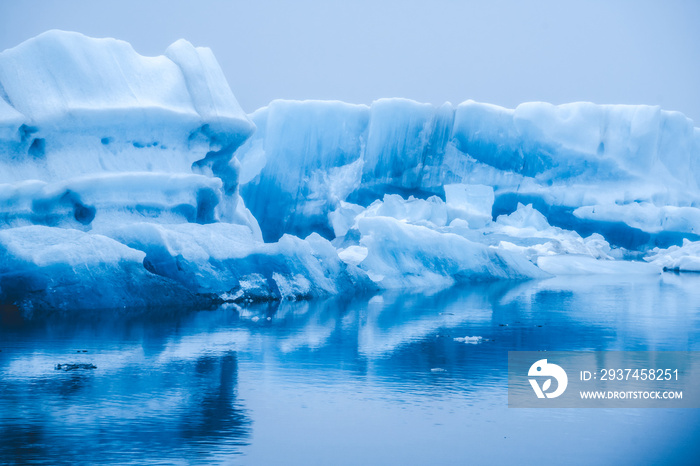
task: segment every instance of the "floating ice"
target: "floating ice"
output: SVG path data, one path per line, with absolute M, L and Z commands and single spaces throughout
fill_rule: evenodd
M 700 272 L 700 242 L 692 242 L 688 240 L 684 240 L 682 246 L 672 246 L 666 249 L 655 248 L 645 259 L 651 263 L 666 270 L 692 272 Z
M 261 243 L 247 226 L 222 223 L 203 225 L 189 223 L 164 225 L 149 223 L 141 223 L 125 226 L 113 226 L 105 229 L 104 234 L 134 249 L 145 252 L 144 267 L 154 273 L 172 280 L 197 293 L 209 293 L 218 295 L 223 299 L 232 301 L 286 299 L 301 299 L 374 289 L 373 285 L 361 271 L 340 261 L 335 249 L 328 241 L 313 233 L 305 241 L 287 234 L 275 243 Z
M 526 103 L 513 110 L 469 101 L 454 107 L 449 104 L 437 107 L 399 99 L 381 99 L 369 107 L 331 102 L 276 101 L 251 116 L 260 129 L 235 155 L 244 166 L 249 159 L 256 170 L 247 177 L 241 192 L 270 240 L 287 233 L 318 232 L 329 238 L 337 236 L 334 212 L 351 204 L 366 206 L 388 194 L 425 199 L 435 194 L 451 204 L 458 194 L 448 186 L 455 184 L 492 186 L 494 197 L 491 213 L 481 208 L 489 202 L 470 206 L 485 215 L 479 222 L 516 211 L 518 203 L 533 204 L 552 225 L 584 234 L 600 233 L 613 245 L 635 250 L 680 243 L 683 237 L 697 235 L 695 206 L 700 204 L 700 131 L 681 113 L 664 111 L 657 107 L 576 103 L 557 106 L 544 103 Z M 635 211 L 641 206 L 650 206 L 641 223 Z M 595 215 L 586 213 L 594 206 Z
M 530 205 L 525 206 L 520 203 L 516 211 L 508 215 L 502 215 L 488 228 L 483 231 L 491 237 L 493 242 L 499 241 L 498 246 L 513 252 L 519 252 L 535 262 L 539 256 L 546 256 L 568 254 L 586 256 L 596 259 L 608 260 L 613 258 L 614 252 L 602 235 L 595 233 L 586 238 L 581 237 L 578 233 L 549 225 L 544 215 Z
M 385 288 L 436 290 L 461 281 L 540 278 L 552 275 L 658 273 L 662 270 L 700 271 L 700 130 L 681 114 L 649 106 L 525 103 L 512 110 L 472 101 L 437 107 L 404 99 L 381 99 L 368 106 L 332 101 L 276 101 L 248 116 L 241 110 L 211 51 L 179 39 L 159 57 L 141 57 L 125 41 L 89 38 L 77 33 L 50 31 L 0 54 L 0 303 L 25 310 L 145 307 L 277 299 L 301 299 Z
M 523 256 L 501 249 L 495 249 L 452 233 L 441 233 L 425 226 L 408 224 L 393 218 L 376 216 L 362 218 L 356 223 L 361 236 L 360 245 L 367 248 L 367 257 L 359 263 L 359 267 L 366 271 L 371 279 L 385 288 L 413 287 L 418 288 L 442 288 L 460 281 L 487 280 L 498 278 L 517 279 L 538 278 L 548 276 Z
M 74 229 L 44 227 L 39 225 L 0 230 L 0 295 L 3 301 L 15 305 L 26 313 L 49 310 L 74 310 L 106 308 L 186 306 L 205 305 L 204 301 L 177 283 L 151 273 L 143 267 L 144 253 L 101 235 L 85 233 Z
M 1 302 L 14 304 L 23 309 L 104 307 L 108 308 L 167 305 L 201 305 L 209 300 L 300 299 L 375 287 L 362 272 L 342 262 L 329 242 L 313 235 L 305 240 L 287 236 L 273 244 L 263 244 L 260 228 L 238 194 L 238 178 L 242 167 L 232 155 L 256 128 L 237 103 L 211 51 L 180 40 L 169 47 L 163 57 L 142 57 L 126 43 L 112 39 L 92 39 L 76 33 L 50 31 L 0 54 L 0 212 L 5 267 L 0 275 Z M 52 257 L 55 263 L 38 262 L 35 256 Z
M 482 342 L 483 338 L 484 337 L 478 336 L 466 336 L 464 337 L 458 337 L 454 338 L 454 341 L 460 342 L 468 344 L 478 344 Z

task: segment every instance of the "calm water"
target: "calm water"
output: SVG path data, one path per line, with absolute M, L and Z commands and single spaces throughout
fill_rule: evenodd
M 0 327 L 0 463 L 79 463 L 333 464 L 697 464 L 700 447 L 700 410 L 620 409 L 507 409 L 507 350 L 700 350 L 700 276 L 665 275 L 661 277 L 624 278 L 596 277 L 551 280 L 515 284 L 501 283 L 452 289 L 431 295 L 388 294 L 358 301 L 331 300 L 169 314 L 156 317 L 97 315 L 46 322 L 21 322 L 6 315 Z M 94 363 L 96 370 L 55 371 L 55 363 Z M 491 341 L 468 345 L 453 338 L 478 335 Z

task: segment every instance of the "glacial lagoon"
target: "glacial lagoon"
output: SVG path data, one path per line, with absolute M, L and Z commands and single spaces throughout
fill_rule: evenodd
M 375 464 L 644 464 L 691 464 L 700 452 L 700 411 L 692 409 L 518 409 L 507 407 L 507 351 L 601 350 L 700 351 L 700 275 L 665 275 L 560 277 L 544 280 L 465 285 L 431 293 L 385 293 L 367 297 L 258 304 L 245 307 L 226 305 L 214 310 L 189 311 L 172 309 L 153 314 L 98 312 L 25 320 L 5 309 L 0 326 L 0 459 L 1 463 L 76 464 L 95 462 L 127 464 Z M 81 364 L 76 368 L 56 368 L 58 364 Z

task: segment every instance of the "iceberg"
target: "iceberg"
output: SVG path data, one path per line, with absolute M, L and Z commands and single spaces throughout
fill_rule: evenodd
M 285 233 L 304 236 L 316 231 L 329 235 L 328 213 L 356 189 L 362 175 L 361 154 L 366 143 L 365 135 L 369 119 L 368 108 L 363 105 L 354 105 L 337 102 L 308 101 L 304 102 L 273 101 L 270 105 L 253 113 L 251 117 L 258 130 L 234 155 L 242 166 L 241 193 L 254 216 L 259 219 L 265 241 L 275 241 Z
M 700 241 L 691 241 L 684 239 L 681 246 L 672 246 L 666 249 L 654 248 L 645 258 L 649 263 L 670 271 L 683 272 L 700 272 Z
M 494 249 L 452 233 L 440 233 L 424 226 L 407 224 L 390 217 L 366 217 L 359 220 L 357 225 L 361 236 L 360 245 L 367 249 L 367 257 L 358 265 L 369 272 L 370 278 L 385 288 L 431 288 L 440 289 L 461 281 L 487 280 L 497 278 L 521 279 L 532 278 L 541 278 L 549 276 L 540 270 L 524 257 L 505 250 Z
M 64 309 L 199 306 L 229 300 L 303 299 L 376 288 L 366 275 L 341 261 L 329 242 L 313 234 L 305 240 L 288 235 L 273 243 L 264 243 L 259 225 L 239 194 L 239 176 L 245 176 L 233 154 L 257 128 L 239 106 L 212 52 L 179 39 L 159 57 L 142 57 L 126 42 L 113 39 L 94 39 L 72 32 L 50 31 L 0 54 L 0 225 L 3 268 L 0 272 L 0 304 L 15 306 L 27 313 L 48 309 Z
M 147 308 L 171 306 L 206 306 L 208 302 L 176 283 L 151 273 L 143 267 L 144 253 L 101 235 L 85 233 L 72 228 L 57 228 L 36 225 L 0 230 L 0 295 L 5 305 L 9 304 L 16 307 L 26 315 L 41 314 L 47 311 L 74 311 L 105 308 L 116 309 L 140 307 Z
M 652 106 L 526 103 L 512 109 L 472 101 L 436 106 L 398 98 L 378 100 L 368 105 L 329 101 L 276 101 L 248 115 L 241 109 L 211 50 L 178 40 L 157 57 L 140 56 L 128 43 L 114 39 L 95 39 L 73 32 L 49 31 L 0 54 L 0 306 L 14 306 L 26 313 L 68 309 L 191 306 L 271 300 L 292 300 L 393 289 L 435 290 L 463 282 L 504 279 L 521 280 L 573 274 L 658 274 L 665 270 L 697 271 L 700 239 L 700 130 L 684 115 Z
M 145 254 L 142 267 L 160 276 L 170 279 L 199 294 L 215 294 L 222 300 L 236 302 L 287 299 L 293 300 L 372 290 L 376 288 L 361 271 L 340 261 L 331 243 L 314 233 L 304 240 L 287 234 L 276 243 L 262 243 L 247 226 L 222 223 L 202 225 L 194 223 L 170 224 L 140 223 L 127 226 L 113 225 L 102 231 L 104 235 Z
M 387 193 L 426 199 L 435 194 L 444 200 L 457 194 L 444 187 L 455 184 L 491 186 L 494 191 L 493 218 L 516 211 L 518 203 L 534 205 L 552 225 L 588 235 L 599 232 L 618 247 L 641 249 L 678 243 L 694 233 L 694 220 L 676 219 L 659 228 L 641 228 L 631 212 L 623 217 L 600 214 L 618 209 L 634 210 L 647 205 L 648 222 L 661 215 L 653 209 L 684 208 L 673 216 L 693 219 L 698 214 L 700 169 L 700 132 L 686 116 L 656 107 L 578 103 L 556 106 L 545 103 L 525 103 L 513 110 L 469 101 L 455 107 L 448 103 L 439 107 L 398 99 L 379 99 L 369 107 L 331 102 L 276 101 L 250 116 L 258 127 L 275 126 L 258 132 L 234 154 L 239 161 L 259 161 L 242 184 L 241 193 L 261 225 L 265 239 L 273 240 L 285 233 L 307 234 L 313 229 L 332 239 L 332 222 L 326 217 L 346 202 L 367 206 Z M 294 165 L 294 183 L 287 183 L 287 169 L 276 169 L 281 163 Z M 263 199 L 286 199 L 272 212 Z M 313 223 L 295 219 L 302 213 L 313 214 Z M 586 214 L 594 208 L 597 215 Z

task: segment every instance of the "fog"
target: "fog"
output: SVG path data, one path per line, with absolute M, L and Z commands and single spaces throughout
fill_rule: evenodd
M 6 49 L 49 29 L 75 30 L 94 37 L 114 37 L 128 41 L 144 55 L 160 55 L 170 43 L 182 37 L 196 45 L 212 47 L 243 109 L 250 112 L 274 99 L 333 99 L 365 104 L 381 97 L 404 97 L 437 104 L 471 99 L 512 107 L 524 101 L 650 104 L 682 112 L 700 123 L 700 2 L 692 1 L 528 1 L 349 1 L 243 2 L 219 1 L 124 0 L 117 2 L 75 0 L 57 1 L 32 0 L 20 2 L 0 1 L 0 49 Z

